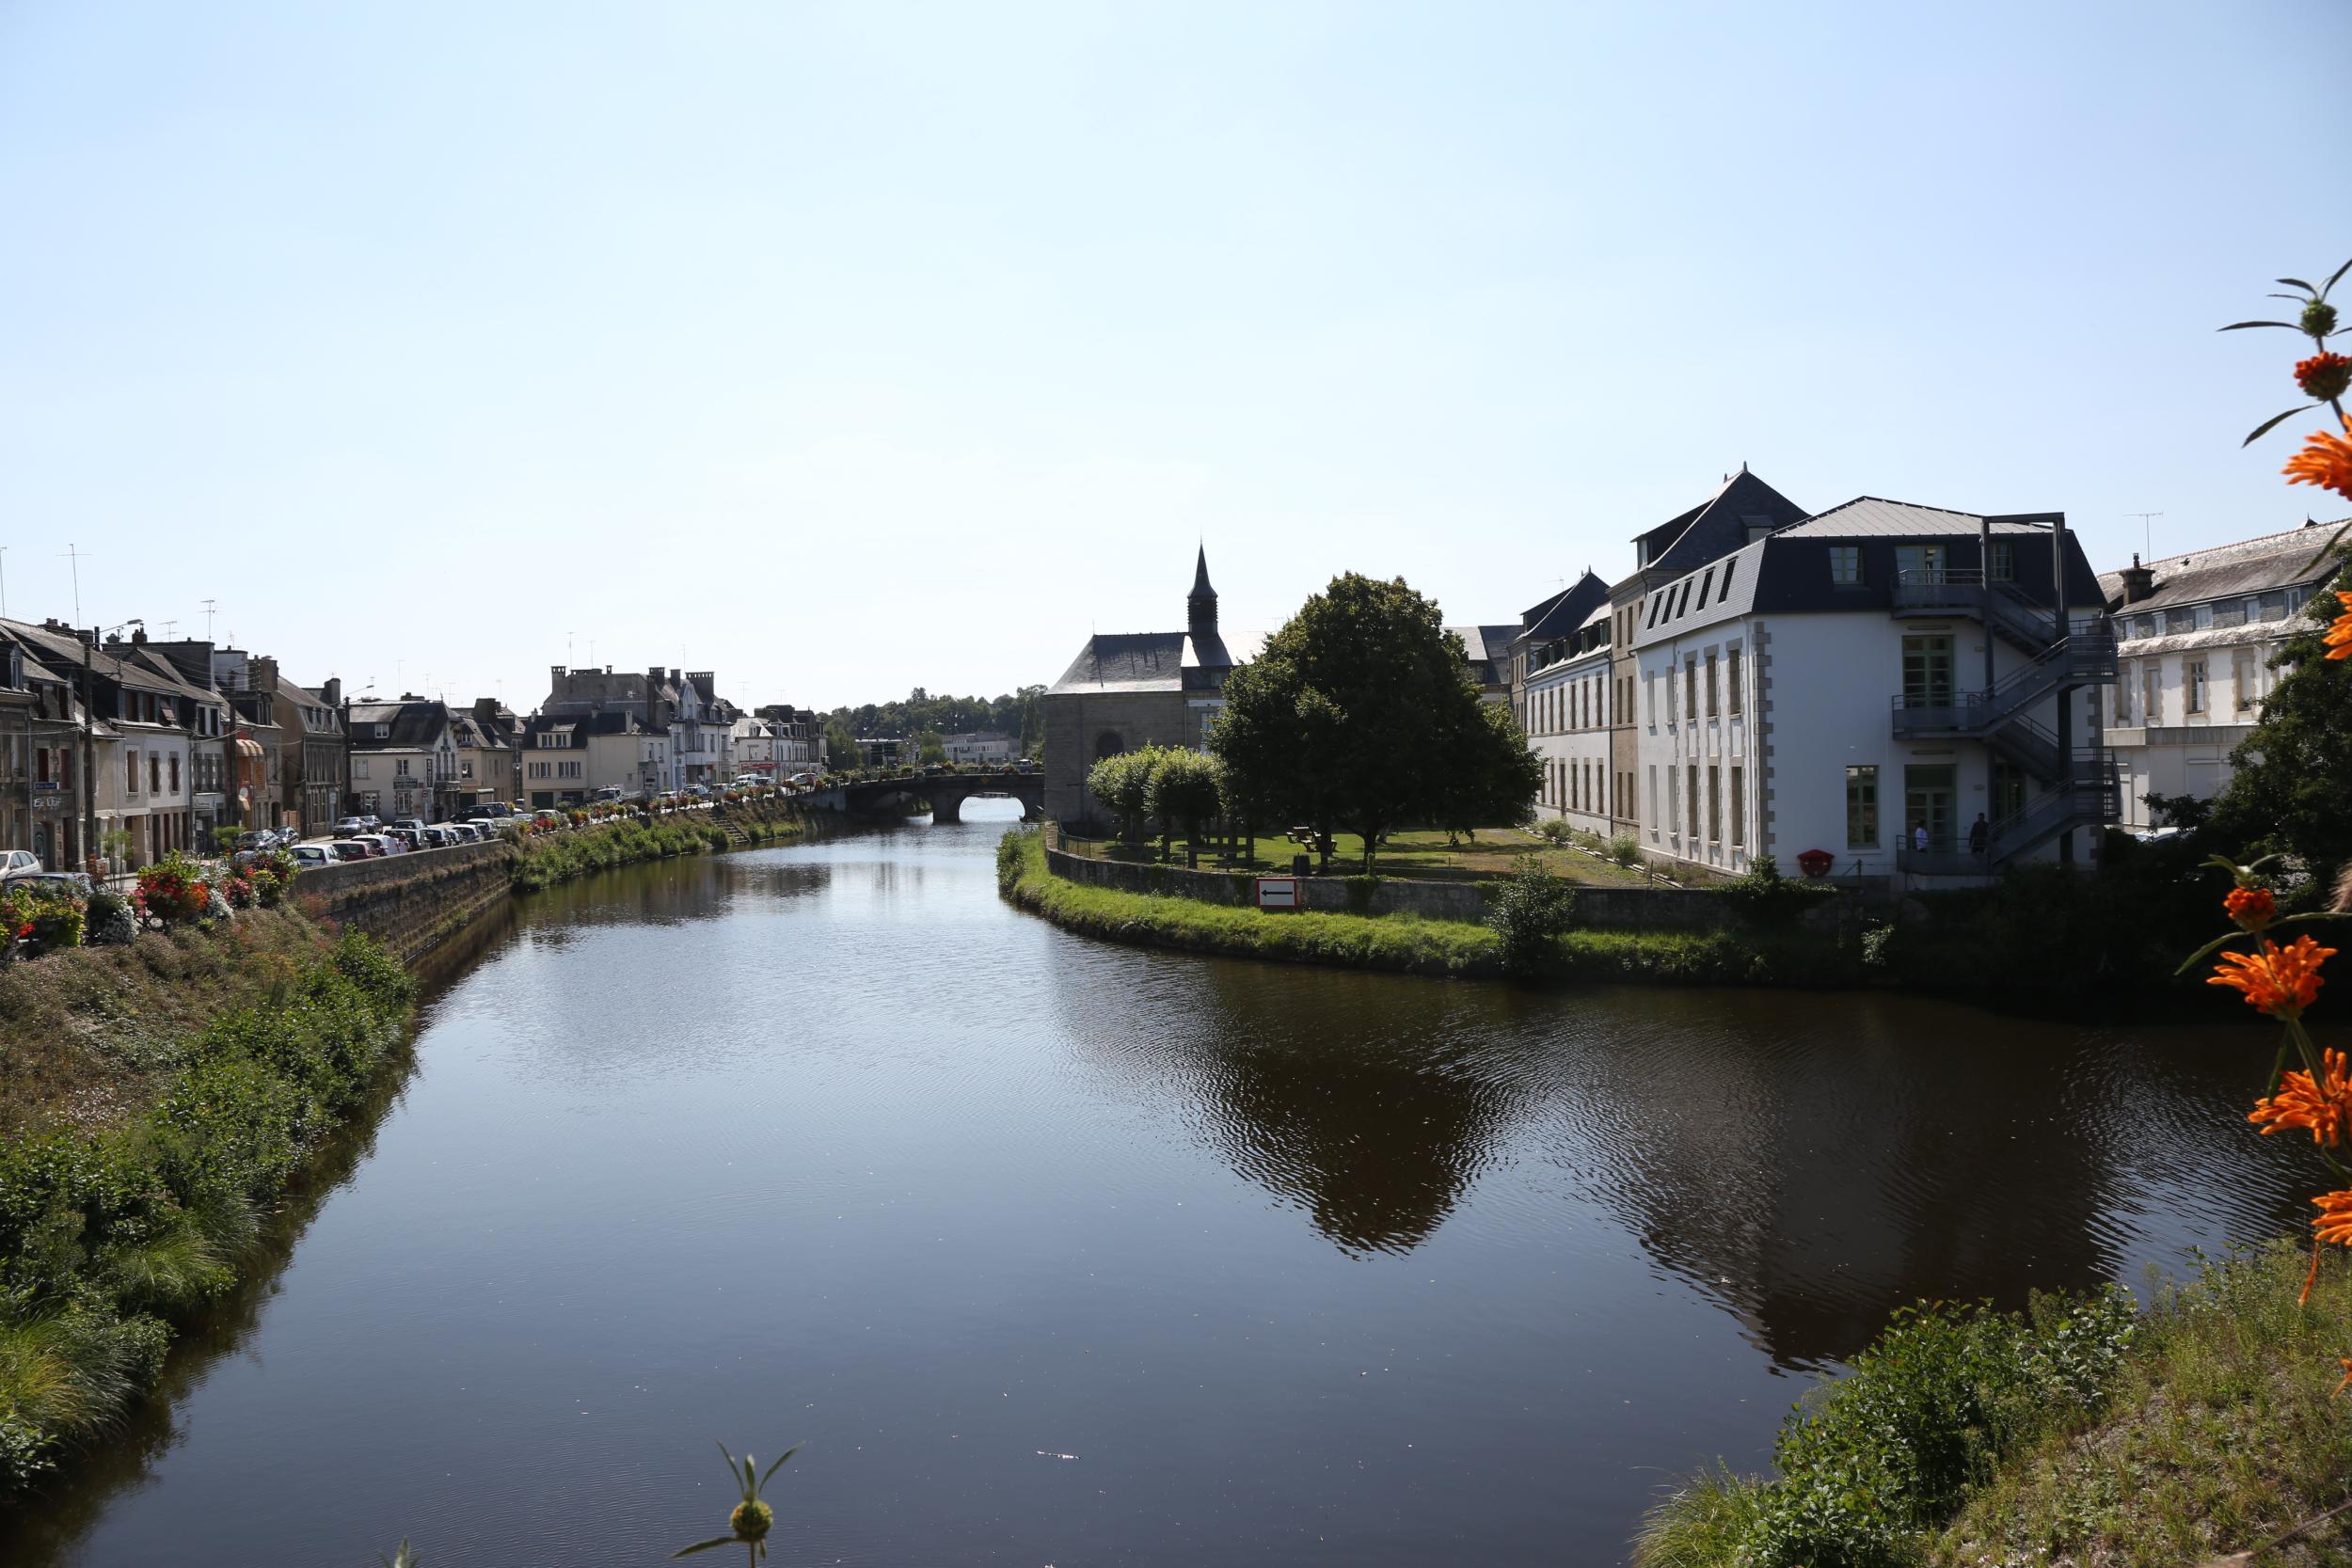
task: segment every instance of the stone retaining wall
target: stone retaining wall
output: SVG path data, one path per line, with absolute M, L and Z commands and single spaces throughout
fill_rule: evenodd
M 499 842 L 459 846 L 304 870 L 294 882 L 294 896 L 339 924 L 353 927 L 376 939 L 405 963 L 413 963 L 438 942 L 506 899 L 510 894 L 510 865 L 516 852 L 512 845 Z
M 1486 904 L 1482 884 L 1391 878 L 1311 877 L 1303 879 L 1306 907 L 1311 911 L 1381 915 L 1409 913 L 1431 919 L 1474 922 L 1485 918 Z M 1574 923 L 1593 928 L 1707 929 L 1738 924 L 1737 910 L 1720 895 L 1698 888 L 1579 886 Z M 1135 892 L 1163 894 L 1214 903 L 1243 906 L 1255 904 L 1254 874 L 1092 859 L 1047 847 L 1048 869 L 1069 880 Z M 1805 913 L 1808 926 L 1836 919 L 1834 908 Z M 1823 901 L 1825 906 L 1843 905 L 1842 898 Z

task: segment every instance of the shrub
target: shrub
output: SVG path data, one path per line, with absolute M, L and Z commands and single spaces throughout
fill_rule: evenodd
M 176 850 L 138 872 L 137 884 L 141 904 L 147 914 L 167 926 L 206 917 L 211 892 L 202 865 Z
M 25 944 L 27 956 L 82 944 L 87 922 L 82 904 L 67 893 L 44 885 L 20 885 L 0 896 L 0 922 L 5 922 L 7 936 Z
M 1553 817 L 1540 820 L 1535 826 L 1534 832 L 1549 844 L 1561 845 L 1570 842 L 1574 832 L 1564 819 Z
M 1640 863 L 1642 856 L 1638 839 L 1630 834 L 1622 834 L 1609 840 L 1607 850 L 1609 858 L 1620 867 L 1630 869 Z
M 102 890 L 92 894 L 85 908 L 86 923 L 86 941 L 92 945 L 129 945 L 137 934 L 137 921 L 130 901 L 114 893 Z
M 1810 900 L 1836 893 L 1834 885 L 1825 881 L 1788 879 L 1781 874 L 1773 856 L 1757 856 L 1744 874 L 1716 886 L 1718 895 L 1734 902 L 1751 922 L 1778 924 L 1794 918 Z
M 1573 916 L 1575 894 L 1574 885 L 1555 876 L 1536 859 L 1530 857 L 1502 884 L 1493 898 L 1486 923 L 1499 940 L 1502 963 L 1506 972 L 1526 976 L 1539 971 L 1556 955 L 1557 940 L 1568 930 Z
M 2129 1294 L 2114 1289 L 2070 1303 L 2038 1296 L 2026 1315 L 1929 1305 L 1900 1310 L 1843 1378 L 1805 1399 L 1785 1421 L 1774 1449 L 1778 1480 L 1756 1483 L 1706 1475 L 1668 1499 L 1646 1522 L 1633 1560 L 1645 1565 L 1684 1560 L 1698 1541 L 1749 1568 L 1895 1568 L 1916 1560 L 1918 1535 L 1947 1521 L 2003 1455 L 2100 1405 L 2117 1384 L 2137 1325 Z

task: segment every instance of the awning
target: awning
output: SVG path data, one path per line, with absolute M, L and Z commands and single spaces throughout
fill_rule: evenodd
M 233 739 L 237 754 L 245 756 L 261 757 L 265 754 L 262 748 L 256 742 L 248 738 L 240 736 Z

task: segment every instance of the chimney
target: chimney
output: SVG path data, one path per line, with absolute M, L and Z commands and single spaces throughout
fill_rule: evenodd
M 147 644 L 148 635 L 143 625 L 133 631 L 132 642 L 135 646 Z
M 342 704 L 342 684 L 340 677 L 330 677 L 321 689 L 320 694 L 323 704 L 329 707 L 340 708 Z
M 2148 597 L 2153 591 L 2153 570 L 2142 565 L 2138 554 L 2135 553 L 2130 566 L 2119 574 L 2122 580 L 2123 602 L 2128 605 L 2138 602 Z

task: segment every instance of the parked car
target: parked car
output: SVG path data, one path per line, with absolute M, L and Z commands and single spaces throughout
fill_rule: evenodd
M 347 816 L 335 823 L 332 832 L 333 837 L 340 839 L 348 839 L 369 831 L 367 824 L 360 817 Z
M 0 881 L 0 891 L 12 890 L 22 887 L 66 893 L 76 898 L 86 900 L 92 892 L 92 879 L 88 874 L 80 872 L 48 872 L 34 870 L 8 874 Z
M 424 842 L 418 828 L 396 826 L 386 830 L 384 836 L 400 845 L 404 850 L 414 851 L 423 847 Z
M 30 849 L 10 849 L 0 852 L 0 877 L 11 877 L 24 873 L 39 873 L 42 868 L 39 859 Z
M 336 864 L 342 857 L 335 853 L 336 846 L 331 842 L 298 843 L 291 850 L 299 870 Z
M 372 833 L 361 835 L 348 842 L 358 845 L 364 848 L 371 858 L 381 858 L 403 851 L 404 847 L 385 834 Z
M 344 863 L 364 862 L 371 857 L 366 847 L 356 839 L 331 840 L 326 847 L 336 861 Z

